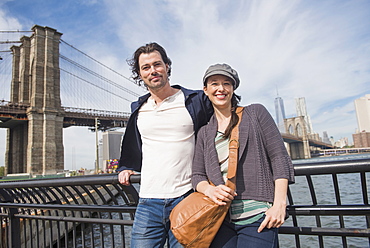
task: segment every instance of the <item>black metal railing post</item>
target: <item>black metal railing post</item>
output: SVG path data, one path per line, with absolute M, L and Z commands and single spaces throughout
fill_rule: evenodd
M 19 213 L 18 212 L 18 208 L 14 207 L 16 208 L 8 208 L 7 211 L 4 211 L 4 214 L 8 214 L 7 215 L 4 222 L 8 224 L 7 225 L 5 224 L 3 229 L 7 229 L 7 242 L 3 242 L 9 247 L 21 247 L 21 243 L 20 220 L 14 216 Z M 4 189 L 0 188 L 0 195 L 2 199 L 2 201 L 9 203 L 13 203 L 15 199 L 10 196 Z M 0 225 L 4 224 L 0 222 Z M 3 226 L 1 226 L 0 227 L 2 229 Z
M 15 217 L 16 214 L 18 214 L 18 209 L 16 208 L 9 208 L 9 227 L 8 236 L 9 234 L 8 240 L 9 242 L 8 247 L 21 247 L 21 238 L 20 223 L 20 219 Z

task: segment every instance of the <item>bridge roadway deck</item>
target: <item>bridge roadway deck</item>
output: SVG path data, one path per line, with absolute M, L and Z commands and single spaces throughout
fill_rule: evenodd
M 333 149 L 334 147 L 333 145 L 320 141 L 321 140 L 308 139 L 309 145 L 310 146 L 319 147 L 323 149 Z M 284 142 L 291 143 L 296 143 L 303 142 L 303 138 L 287 133 L 283 133 L 281 134 L 284 140 Z
M 78 126 L 87 126 L 94 127 L 96 119 L 100 120 L 99 121 L 99 129 L 107 129 L 119 127 L 125 127 L 127 123 L 130 113 L 124 112 L 90 109 L 70 107 L 62 107 L 62 115 L 64 116 L 63 127 Z M 20 124 L 24 123 L 28 121 L 27 115 L 27 111 L 30 111 L 29 105 L 13 104 L 3 101 L 0 104 L 0 128 L 11 128 Z

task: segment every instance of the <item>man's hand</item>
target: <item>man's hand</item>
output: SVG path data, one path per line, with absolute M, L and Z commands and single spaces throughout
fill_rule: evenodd
M 121 171 L 118 175 L 118 178 L 119 182 L 123 185 L 129 186 L 131 184 L 130 181 L 130 176 L 137 173 L 133 172 L 135 171 L 129 170 L 125 170 Z

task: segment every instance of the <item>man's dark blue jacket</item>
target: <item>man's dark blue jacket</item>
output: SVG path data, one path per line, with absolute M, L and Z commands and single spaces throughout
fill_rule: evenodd
M 137 126 L 137 120 L 140 107 L 145 103 L 150 96 L 150 92 L 131 104 L 131 111 L 132 113 L 129 119 L 123 139 L 121 149 L 121 156 L 119 162 L 119 167 L 116 171 L 128 170 L 141 171 L 142 163 L 142 145 L 141 136 Z M 181 89 L 185 97 L 185 105 L 193 121 L 195 134 L 198 132 L 199 128 L 206 124 L 209 120 L 213 113 L 213 108 L 211 103 L 202 90 L 190 90 L 175 84 L 174 88 Z

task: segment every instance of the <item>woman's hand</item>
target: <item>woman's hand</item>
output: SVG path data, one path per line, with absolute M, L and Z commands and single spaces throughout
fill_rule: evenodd
M 203 193 L 214 201 L 216 204 L 221 205 L 226 205 L 227 203 L 228 202 L 233 200 L 236 195 L 237 195 L 235 191 L 228 187 L 224 185 L 222 185 L 214 186 L 207 183 L 209 185 L 207 186 L 206 186 L 204 191 Z
M 262 232 L 262 231 L 265 227 L 270 228 L 277 228 L 281 226 L 284 222 L 285 221 L 286 209 L 286 201 L 288 184 L 288 180 L 286 179 L 280 178 L 282 179 L 276 179 L 275 182 L 275 186 L 274 199 L 273 206 L 265 212 L 265 216 L 266 215 L 264 220 L 261 224 L 258 229 L 258 232 Z
M 282 205 L 275 204 L 277 205 L 274 205 L 269 209 L 265 212 L 265 218 L 263 222 L 261 224 L 258 229 L 258 232 L 261 232 L 265 227 L 270 228 L 278 228 L 284 223 L 286 214 L 286 204 L 280 204 Z

